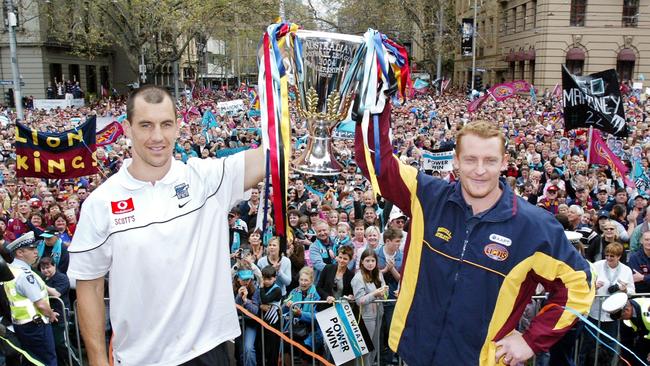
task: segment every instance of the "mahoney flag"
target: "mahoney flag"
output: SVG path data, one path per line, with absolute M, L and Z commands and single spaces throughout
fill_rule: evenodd
M 98 172 L 97 164 L 94 154 L 96 147 L 96 120 L 94 116 L 89 118 L 81 125 L 73 129 L 62 132 L 52 133 L 40 132 L 35 129 L 16 123 L 16 172 L 18 177 L 34 177 L 55 179 L 72 178 L 94 174 Z
M 594 127 L 618 137 L 628 137 L 628 127 L 625 120 L 624 110 L 616 71 L 612 69 L 585 76 L 571 75 L 564 65 L 562 71 L 562 82 L 565 129 L 569 130 L 584 127 Z

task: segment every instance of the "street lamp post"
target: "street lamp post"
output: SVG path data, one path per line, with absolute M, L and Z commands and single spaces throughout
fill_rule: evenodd
M 5 0 L 7 12 L 9 39 L 11 64 L 13 79 L 13 84 L 15 106 L 16 108 L 17 120 L 23 120 L 22 93 L 20 79 L 20 75 L 17 60 L 17 50 L 15 28 L 17 25 L 17 19 L 15 14 L 12 0 Z
M 476 30 L 477 24 L 477 0 L 474 0 L 474 11 L 472 35 L 472 63 L 471 84 L 471 88 L 470 93 L 474 91 L 475 85 L 476 60 L 476 43 L 477 39 L 476 38 L 477 34 Z

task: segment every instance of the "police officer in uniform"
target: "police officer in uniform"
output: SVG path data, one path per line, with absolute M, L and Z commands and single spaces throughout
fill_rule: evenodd
M 37 245 L 34 234 L 31 230 L 6 246 L 8 252 L 12 253 L 14 260 L 9 266 L 15 279 L 4 283 L 4 289 L 10 304 L 12 321 L 17 336 L 24 350 L 28 351 L 31 355 L 48 366 L 57 366 L 54 340 L 50 321 L 56 322 L 59 314 L 51 310 L 46 286 L 42 278 L 32 271 L 31 267 L 38 259 Z
M 645 362 L 650 362 L 650 298 L 640 298 L 628 299 L 627 294 L 620 292 L 609 297 L 603 302 L 602 307 L 603 311 L 610 313 L 610 317 L 615 320 L 621 319 L 626 326 L 621 328 L 621 342 L 633 351 L 639 358 Z M 622 356 L 633 365 L 644 365 L 626 351 L 622 349 Z

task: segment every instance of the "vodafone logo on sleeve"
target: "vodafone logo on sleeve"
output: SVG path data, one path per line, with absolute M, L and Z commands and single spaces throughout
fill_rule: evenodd
M 121 214 L 128 213 L 134 211 L 134 206 L 132 198 L 129 198 L 125 200 L 115 201 L 111 201 L 111 209 L 113 214 Z

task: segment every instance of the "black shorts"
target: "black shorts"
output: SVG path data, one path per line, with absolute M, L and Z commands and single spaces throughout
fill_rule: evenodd
M 182 364 L 182 366 L 230 366 L 230 359 L 228 356 L 228 349 L 227 345 L 228 341 L 226 341 L 209 351 L 187 362 Z

